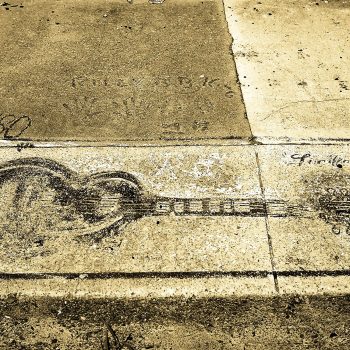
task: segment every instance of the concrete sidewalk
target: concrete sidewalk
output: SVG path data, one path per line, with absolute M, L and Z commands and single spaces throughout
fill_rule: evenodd
M 203 0 L 167 0 L 160 5 L 141 0 L 129 1 L 27 1 L 0 4 L 2 63 L 0 70 L 0 239 L 0 349 L 328 349 L 349 349 L 349 326 L 350 234 L 349 78 L 349 1 L 293 1 Z

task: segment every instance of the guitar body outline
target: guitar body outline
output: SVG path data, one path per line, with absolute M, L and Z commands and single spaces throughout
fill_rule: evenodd
M 88 206 L 89 203 L 84 202 L 84 197 L 97 196 L 92 187 L 97 185 L 103 189 L 105 183 L 109 181 L 118 180 L 118 185 L 117 187 L 121 194 L 127 200 L 122 204 L 127 205 L 128 202 L 137 201 L 139 196 L 142 192 L 141 184 L 132 174 L 121 171 L 96 173 L 90 176 L 80 176 L 68 168 L 52 160 L 36 157 L 34 158 L 21 158 L 7 162 L 0 166 L 0 189 L 6 181 L 19 180 L 19 184 L 15 192 L 14 199 L 14 206 L 20 202 L 20 198 L 24 191 L 22 182 L 27 181 L 34 176 L 48 176 L 50 179 L 49 185 L 58 193 L 54 200 L 59 205 L 73 205 L 75 210 L 82 215 L 88 224 L 86 228 L 67 230 L 67 233 L 82 235 L 99 235 L 102 237 L 106 235 L 111 231 L 117 230 L 125 224 L 136 219 L 138 215 L 127 210 L 122 217 L 117 213 L 112 211 L 105 215 L 95 215 Z

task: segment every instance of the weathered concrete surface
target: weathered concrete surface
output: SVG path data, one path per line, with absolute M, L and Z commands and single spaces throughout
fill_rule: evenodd
M 226 0 L 226 16 L 234 38 L 233 48 L 254 137 L 250 134 L 230 50 L 231 42 L 220 1 L 167 1 L 158 6 L 143 1 L 41 1 L 25 1 L 21 4 L 2 4 L 0 8 L 2 55 L 0 90 L 1 94 L 0 205 L 0 349 L 66 349 L 133 350 L 156 349 L 349 349 L 350 239 L 349 168 L 349 146 L 246 145 L 252 141 L 275 143 L 290 141 L 316 143 L 348 139 L 348 29 L 345 25 L 349 12 L 349 1 L 291 2 Z M 108 147 L 91 147 L 91 141 L 108 142 Z
M 14 148 L 0 148 L 1 212 L 1 235 L 3 248 L 0 252 L 0 264 L 4 277 L 22 273 L 34 278 L 38 274 L 46 273 L 59 276 L 88 278 L 102 276 L 166 277 L 197 276 L 207 277 L 212 274 L 221 276 L 262 277 L 274 276 L 275 291 L 279 293 L 279 279 L 284 277 L 282 290 L 303 293 L 303 287 L 293 286 L 295 277 L 306 277 L 306 290 L 339 294 L 348 292 L 346 285 L 350 268 L 349 212 L 348 189 L 350 185 L 348 146 L 263 146 L 105 147 L 30 148 L 19 151 Z
M 348 204 L 349 173 L 348 146 L 287 145 L 283 146 L 231 146 L 138 147 L 58 147 L 17 149 L 2 147 L 0 151 L 1 216 L 0 289 L 1 334 L 0 343 L 4 349 L 78 349 L 82 347 L 105 350 L 109 348 L 98 343 L 114 338 L 109 326 L 133 349 L 157 348 L 162 349 L 235 349 L 284 348 L 347 349 L 349 345 L 349 273 Z M 211 211 L 191 213 L 192 204 L 184 212 L 155 213 L 133 217 L 122 226 L 112 226 L 106 235 L 103 227 L 105 210 L 117 219 L 123 206 L 113 206 L 120 198 L 113 192 L 113 181 L 124 185 L 142 185 L 143 204 L 153 195 L 160 198 L 194 199 L 207 198 L 233 200 L 233 207 L 211 203 Z M 104 186 L 100 188 L 100 179 L 108 179 Z M 95 210 L 102 216 L 91 218 Z
M 268 218 L 270 234 L 273 248 L 274 262 L 276 269 L 280 271 L 300 270 L 333 271 L 350 271 L 350 241 L 349 212 L 348 205 L 350 182 L 350 163 L 348 146 L 325 146 L 288 145 L 286 146 L 259 146 L 259 157 L 265 198 L 282 198 L 291 203 L 296 203 L 305 208 L 296 216 L 283 219 L 272 217 Z
M 290 0 L 279 2 L 272 0 L 259 1 L 243 0 L 225 0 L 228 23 L 234 40 L 233 49 L 248 115 L 253 134 L 261 142 L 272 143 L 306 140 L 313 141 L 349 139 L 350 123 L 350 101 L 349 46 L 350 32 L 349 28 L 350 4 L 348 0 L 340 1 L 334 0 L 298 1 Z
M 0 340 L 3 349 L 49 350 L 102 349 L 132 349 L 136 350 L 153 349 L 236 349 L 328 349 L 349 349 L 349 297 L 323 297 L 319 296 L 305 297 L 300 296 L 285 298 L 278 297 L 270 298 L 249 297 L 234 299 L 211 298 L 207 299 L 184 298 L 122 301 L 118 300 L 57 298 L 23 298 L 12 295 L 1 302 L 1 325 Z M 116 346 L 116 339 L 125 346 Z
M 7 139 L 105 141 L 145 141 L 167 139 L 242 139 L 251 135 L 242 100 L 230 47 L 232 40 L 229 34 L 221 1 L 195 0 L 167 1 L 161 5 L 154 5 L 145 0 L 132 2 L 108 0 L 88 1 L 83 0 L 57 1 L 50 0 L 40 1 L 23 0 L 17 7 L 0 5 L 0 19 L 2 34 L 0 40 L 1 53 L 0 84 L 1 105 L 0 110 L 0 137 Z
M 22 163 L 18 163 L 18 173 L 14 174 L 15 164 L 6 172 L 0 165 L 1 191 L 1 235 L 3 248 L 0 252 L 0 269 L 5 272 L 50 272 L 83 273 L 87 272 L 218 271 L 269 270 L 271 266 L 263 211 L 260 217 L 228 216 L 211 214 L 195 215 L 149 215 L 142 208 L 142 203 L 147 203 L 153 196 L 169 198 L 192 198 L 195 203 L 202 198 L 211 198 L 215 200 L 251 198 L 259 200 L 261 193 L 254 149 L 245 147 L 186 147 L 173 149 L 169 147 L 144 148 L 140 147 L 72 148 L 25 149 L 19 152 L 15 149 L 0 149 L 1 166 L 12 160 L 29 160 L 29 168 L 23 168 Z M 118 208 L 118 194 L 107 192 L 94 180 L 101 174 L 115 174 L 116 180 L 111 179 L 108 186 L 118 182 L 118 171 L 130 174 L 140 183 L 140 189 L 145 199 L 134 207 Z M 67 171 L 58 185 L 59 170 L 55 175 L 45 172 L 34 166 L 39 158 L 43 162 L 47 160 Z M 139 218 L 132 219 L 121 226 L 112 224 L 121 215 L 132 214 L 133 209 L 142 214 Z M 103 217 L 111 211 L 111 216 Z M 73 204 L 80 203 L 78 207 Z

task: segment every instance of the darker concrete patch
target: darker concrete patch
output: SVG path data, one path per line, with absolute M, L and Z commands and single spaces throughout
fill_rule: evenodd
M 199 299 L 164 299 L 134 300 L 86 299 L 32 298 L 27 300 L 19 299 L 14 295 L 0 302 L 0 346 L 9 349 L 68 349 L 72 350 L 79 349 L 126 349 L 141 350 L 148 349 L 172 349 L 176 350 L 197 349 L 254 349 L 258 348 L 275 349 L 349 349 L 350 304 L 348 296 L 319 296 L 309 297 L 297 296 L 265 298 Z
M 124 1 L 100 1 L 87 2 L 46 0 L 41 2 L 23 1 L 23 8 L 14 7 L 9 11 L 1 11 L 0 16 L 3 32 L 0 41 L 0 46 L 7 49 L 2 52 L 1 80 L 0 137 L 8 139 L 41 140 L 73 140 L 96 141 L 190 139 L 243 138 L 251 136 L 230 48 L 232 41 L 228 31 L 222 3 L 218 1 L 174 1 L 170 0 L 160 4 L 152 4 L 146 1 L 131 3 Z

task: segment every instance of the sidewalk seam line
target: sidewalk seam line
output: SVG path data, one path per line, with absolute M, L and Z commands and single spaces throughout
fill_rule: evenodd
M 267 213 L 266 208 L 265 206 L 265 225 L 267 237 L 268 242 L 270 259 L 275 289 L 278 294 L 279 292 L 278 277 L 275 266 L 274 255 L 273 247 L 272 242 L 272 238 L 270 234 L 270 232 L 269 221 Z M 265 189 L 262 178 L 261 167 L 258 152 L 258 151 L 255 145 L 255 153 L 257 166 L 259 182 L 260 187 L 263 200 L 266 204 Z

